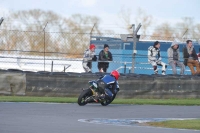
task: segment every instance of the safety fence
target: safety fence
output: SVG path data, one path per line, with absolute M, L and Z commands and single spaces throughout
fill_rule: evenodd
M 163 62 L 168 63 L 167 50 L 173 40 L 177 40 L 183 43 L 185 43 L 186 38 L 163 37 L 147 36 L 139 35 L 137 45 L 136 47 L 137 53 L 133 54 L 133 39 L 131 34 L 94 34 L 78 33 L 56 32 L 34 31 L 24 31 L 4 30 L 0 30 L 0 69 L 19 69 L 25 71 L 41 71 L 64 72 L 76 72 L 80 73 L 85 71 L 82 67 L 82 59 L 84 51 L 89 47 L 90 43 L 94 43 L 94 41 L 97 46 L 96 53 L 97 56 L 105 43 L 110 46 L 110 51 L 113 56 L 113 61 L 109 62 L 108 73 L 114 69 L 118 69 L 121 73 L 127 73 L 131 72 L 131 69 L 134 68 L 134 73 L 141 74 L 153 74 L 153 70 L 152 66 L 148 63 L 147 56 L 147 47 L 154 44 L 152 43 L 156 40 L 161 41 L 161 53 Z M 98 72 L 97 66 L 97 62 L 92 62 L 92 72 Z M 171 68 L 169 66 L 167 69 L 167 74 L 172 74 Z M 95 40 L 91 36 L 95 36 L 102 37 Z M 185 74 L 190 74 L 188 67 Z M 198 43 L 198 39 L 191 39 L 193 40 Z M 181 50 L 181 61 L 183 61 L 182 54 Z

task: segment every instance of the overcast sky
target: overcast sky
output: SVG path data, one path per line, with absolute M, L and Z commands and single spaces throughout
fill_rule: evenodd
M 134 23 L 134 19 L 137 13 L 138 8 L 143 9 L 147 14 L 152 15 L 155 21 L 155 26 L 161 23 L 166 22 L 173 24 L 179 22 L 184 17 L 192 17 L 196 23 L 200 23 L 200 0 L 0 0 L 0 17 L 4 17 L 4 18 L 8 17 L 9 12 L 17 11 L 22 10 L 39 9 L 47 11 L 51 10 L 63 16 L 68 17 L 74 14 L 83 14 L 96 16 L 101 19 L 101 23 L 105 28 L 106 26 L 110 27 L 117 24 L 120 24 L 119 13 L 122 8 L 131 10 L 131 22 Z

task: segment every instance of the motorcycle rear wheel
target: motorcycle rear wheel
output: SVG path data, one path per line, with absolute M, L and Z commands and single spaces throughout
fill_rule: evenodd
M 112 102 L 115 98 L 116 95 L 115 94 L 112 98 L 112 100 L 105 99 L 102 103 L 101 101 L 101 104 L 102 106 L 106 106 Z
M 85 100 L 92 95 L 92 91 L 89 89 L 85 89 L 87 90 L 82 91 L 82 93 L 80 94 L 78 98 L 78 102 L 77 103 L 81 106 L 83 106 L 87 104 L 87 102 Z

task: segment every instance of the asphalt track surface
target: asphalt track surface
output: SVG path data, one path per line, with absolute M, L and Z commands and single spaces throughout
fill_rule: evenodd
M 115 124 L 105 123 L 105 120 L 113 120 L 118 123 L 121 120 L 139 119 L 168 118 L 200 118 L 200 106 L 171 106 L 149 105 L 124 105 L 112 104 L 105 107 L 98 104 L 89 104 L 85 106 L 80 106 L 76 104 L 65 104 L 43 103 L 26 103 L 0 102 L 0 133 L 196 133 L 200 131 L 194 130 L 173 129 L 169 128 L 161 128 L 144 126 L 136 124 L 124 125 L 119 123 Z M 92 123 L 97 120 L 102 120 L 103 118 L 104 122 Z

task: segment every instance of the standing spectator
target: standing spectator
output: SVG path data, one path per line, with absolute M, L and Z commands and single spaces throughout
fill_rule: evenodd
M 168 62 L 169 64 L 172 68 L 173 74 L 177 74 L 176 66 L 177 68 L 177 66 L 181 68 L 180 75 L 184 75 L 185 67 L 183 63 L 181 62 L 180 61 L 180 56 L 179 47 L 178 43 L 174 41 L 175 42 L 172 42 L 170 49 L 169 47 L 167 51 L 168 57 Z
M 104 44 L 104 49 L 100 51 L 99 56 L 99 61 L 113 61 L 112 55 L 110 51 L 109 50 L 109 46 L 106 44 Z M 99 72 L 107 72 L 107 70 L 109 66 L 109 62 L 98 62 L 98 66 Z
M 154 41 L 154 45 L 149 47 L 148 50 L 148 62 L 152 65 L 154 70 L 154 74 L 158 74 L 158 72 L 157 65 L 162 66 L 162 75 L 165 75 L 166 73 L 165 74 L 167 66 L 164 62 L 160 61 L 162 60 L 160 54 L 160 48 L 159 50 L 160 46 L 160 44 L 157 40 L 155 43 Z
M 192 76 L 193 75 L 200 74 L 200 70 L 198 58 L 195 50 L 193 44 L 192 46 L 192 42 L 191 40 L 187 40 L 186 43 L 187 43 L 186 47 L 183 48 L 183 55 L 184 61 L 184 65 L 189 67 L 191 71 Z M 196 71 L 195 72 L 194 67 L 196 67 Z
M 92 61 L 96 61 L 97 59 L 96 55 L 95 54 L 95 48 L 96 48 L 94 44 L 91 44 L 89 49 L 85 50 L 83 58 L 83 62 L 82 63 L 83 67 L 86 72 L 91 73 L 92 63 Z

